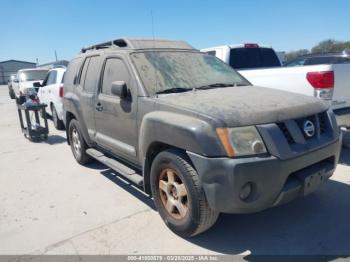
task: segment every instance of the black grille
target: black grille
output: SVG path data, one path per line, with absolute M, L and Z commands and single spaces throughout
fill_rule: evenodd
M 327 112 L 324 112 L 319 114 L 301 118 L 300 119 L 296 119 L 294 120 L 295 122 L 298 126 L 300 131 L 303 135 L 305 139 L 305 140 L 316 139 L 314 138 L 319 138 L 319 135 L 325 134 L 327 131 L 328 123 L 328 119 Z M 293 135 L 292 135 L 284 122 L 279 122 L 281 123 L 277 123 L 277 125 L 290 145 L 294 144 L 297 142 L 293 139 Z M 309 137 L 305 134 L 304 129 L 304 125 L 305 121 L 310 121 L 314 124 L 315 128 L 315 134 L 311 137 Z
M 319 114 L 318 117 L 320 130 L 320 134 L 322 134 L 326 133 L 327 129 L 327 120 L 326 113 L 321 113 L 323 114 Z
M 278 126 L 282 132 L 286 139 L 289 145 L 290 144 L 294 144 L 295 142 L 293 138 L 287 128 L 285 124 L 283 123 L 277 123 Z

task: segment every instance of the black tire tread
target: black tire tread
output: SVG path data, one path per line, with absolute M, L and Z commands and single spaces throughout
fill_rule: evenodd
M 195 187 L 197 191 L 197 194 L 201 211 L 200 220 L 197 228 L 194 233 L 191 234 L 191 236 L 194 236 L 199 234 L 205 231 L 211 227 L 217 220 L 219 215 L 219 212 L 212 209 L 210 207 L 207 201 L 204 193 L 202 187 L 201 187 L 199 178 L 197 172 L 189 162 L 177 152 L 178 153 L 175 153 L 178 159 L 186 169 L 188 174 L 190 175 L 194 183 Z M 172 150 L 168 150 L 173 152 L 175 152 Z
M 175 166 L 182 167 L 179 169 L 182 169 L 181 174 L 186 178 L 187 182 L 187 188 L 188 192 L 192 197 L 192 206 L 196 211 L 196 218 L 191 218 L 191 223 L 188 229 L 182 229 L 179 231 L 170 224 L 168 224 L 169 220 L 166 219 L 166 223 L 174 232 L 183 237 L 192 237 L 201 233 L 205 231 L 211 227 L 216 221 L 219 215 L 219 212 L 212 209 L 211 208 L 208 203 L 197 172 L 193 166 L 189 158 L 186 153 L 181 150 L 175 148 L 171 148 L 166 150 L 159 152 L 153 161 L 152 165 L 152 169 L 157 167 L 153 167 L 153 162 L 160 162 L 159 158 L 161 159 L 165 158 L 168 162 L 170 158 Z M 156 207 L 158 204 L 158 192 L 155 191 L 154 182 L 152 179 L 152 194 L 157 194 L 154 198 L 156 202 Z M 164 216 L 164 211 L 159 210 L 162 216 Z M 163 205 L 161 203 L 160 206 L 162 207 L 157 207 L 163 209 Z
M 89 163 L 93 161 L 93 158 L 89 156 L 86 152 L 87 149 L 89 148 L 85 141 L 84 137 L 82 135 L 79 123 L 77 120 L 73 119 L 72 119 L 69 124 L 69 130 L 68 128 L 70 138 L 71 140 L 71 131 L 72 125 L 76 125 L 75 126 L 79 133 L 79 135 L 81 139 L 82 149 L 81 158 L 79 159 L 76 158 L 74 153 L 73 150 L 73 143 L 71 143 L 71 149 L 74 157 L 79 164 L 84 165 Z

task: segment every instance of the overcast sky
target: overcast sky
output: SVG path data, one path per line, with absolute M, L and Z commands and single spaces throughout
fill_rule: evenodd
M 11 59 L 31 61 L 35 62 L 37 58 L 41 64 L 55 60 L 54 50 L 57 50 L 58 58 L 70 60 L 84 46 L 123 36 L 140 37 L 152 37 L 152 26 L 151 11 L 153 11 L 155 36 L 160 38 L 179 39 L 185 40 L 197 48 L 202 48 L 216 45 L 246 43 L 257 43 L 271 45 L 278 51 L 288 51 L 303 48 L 310 48 L 318 42 L 328 38 L 333 38 L 339 40 L 350 40 L 350 14 L 350 0 L 291 0 L 287 1 L 267 0 L 248 0 L 186 1 L 180 0 L 166 1 L 150 0 L 140 1 L 98 0 L 93 1 L 81 0 L 69 1 L 65 0 L 55 1 L 46 0 L 18 1 L 1 0 L 0 5 L 1 12 L 0 21 L 1 31 L 0 48 L 0 61 Z

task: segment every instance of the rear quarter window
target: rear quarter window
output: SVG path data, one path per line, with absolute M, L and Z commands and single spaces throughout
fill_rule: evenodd
M 98 56 L 92 56 L 94 57 L 90 57 L 90 59 L 86 73 L 84 84 L 84 91 L 89 92 L 87 93 L 92 93 L 96 92 L 99 81 L 101 66 L 101 58 Z
M 230 52 L 230 60 L 229 62 L 231 66 L 236 69 L 262 68 L 271 67 L 280 67 L 281 65 L 279 60 L 276 54 L 273 49 L 269 48 L 232 48 Z
M 74 86 L 74 78 L 78 75 L 80 67 L 82 62 L 82 58 L 76 58 L 72 60 L 71 60 L 67 68 L 64 79 L 64 83 L 65 87 Z

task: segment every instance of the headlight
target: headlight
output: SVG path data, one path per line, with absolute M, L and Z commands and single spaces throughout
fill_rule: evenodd
M 246 126 L 248 127 L 228 128 L 217 128 L 216 131 L 220 140 L 224 147 L 226 152 L 229 157 L 253 155 L 265 153 L 267 152 L 263 141 L 257 130 L 254 126 Z

